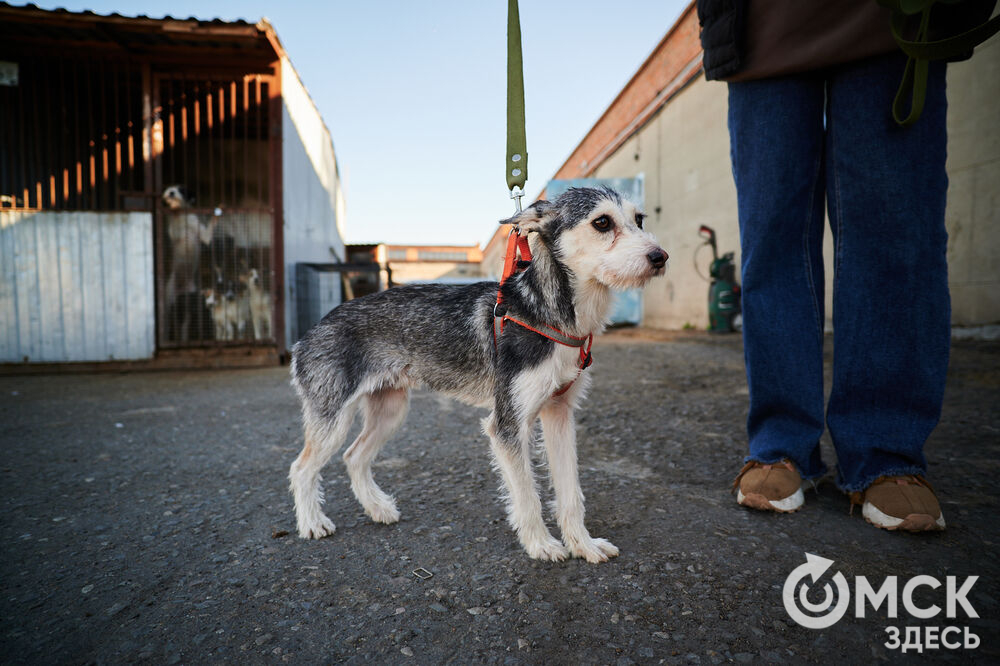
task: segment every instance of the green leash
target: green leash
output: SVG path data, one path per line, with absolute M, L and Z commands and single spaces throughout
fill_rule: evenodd
M 507 61 L 507 129 L 506 158 L 506 181 L 516 205 L 517 212 L 521 211 L 521 199 L 527 178 L 527 160 L 525 122 L 525 111 L 522 56 L 519 16 L 517 0 L 508 0 Z

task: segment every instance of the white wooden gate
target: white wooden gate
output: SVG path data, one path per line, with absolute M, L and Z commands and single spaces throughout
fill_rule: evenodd
M 0 362 L 18 363 L 149 359 L 154 355 L 155 333 L 152 231 L 152 214 L 145 212 L 64 212 L 0 211 Z

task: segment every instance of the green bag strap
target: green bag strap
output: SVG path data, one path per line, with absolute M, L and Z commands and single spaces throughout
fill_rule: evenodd
M 912 125 L 920 117 L 925 103 L 929 65 L 929 60 L 910 55 L 907 61 L 902 80 L 892 105 L 892 114 L 895 121 L 899 126 L 906 127 Z M 926 42 L 932 3 L 928 3 L 923 9 L 916 39 L 921 42 Z M 894 11 L 891 23 L 893 35 L 898 42 L 900 38 L 902 24 L 905 19 L 900 13 Z M 911 98 L 909 114 L 903 117 L 904 105 L 907 97 Z M 897 27 L 897 17 L 899 22 Z
M 892 105 L 892 114 L 896 123 L 904 128 L 911 125 L 920 117 L 925 103 L 929 65 L 929 60 L 910 57 L 907 61 L 902 80 Z M 903 117 L 907 97 L 910 97 L 910 110 L 907 116 Z
M 920 117 L 925 103 L 929 61 L 957 57 L 972 50 L 976 46 L 1000 31 L 1000 16 L 995 17 L 965 32 L 942 40 L 928 41 L 929 18 L 935 0 L 917 0 L 909 3 L 878 1 L 884 6 L 889 6 L 893 9 L 890 25 L 893 36 L 900 48 L 908 57 L 902 80 L 892 105 L 893 119 L 901 126 L 910 126 Z M 918 7 L 921 15 L 920 23 L 915 40 L 908 40 L 902 37 L 907 16 L 915 14 Z M 907 97 L 911 99 L 909 115 L 903 116 Z
M 910 57 L 931 60 L 946 59 L 960 56 L 968 52 L 1000 31 L 1000 15 L 965 32 L 945 39 L 934 41 L 914 41 L 903 39 L 902 34 L 906 16 L 894 12 L 890 23 L 893 35 L 901 50 Z
M 506 156 L 506 180 L 508 189 L 518 188 L 523 192 L 527 177 L 527 156 L 526 145 L 524 89 L 520 26 L 517 0 L 508 0 L 507 61 L 507 129 Z M 518 210 L 520 210 L 520 193 L 514 193 L 517 200 Z

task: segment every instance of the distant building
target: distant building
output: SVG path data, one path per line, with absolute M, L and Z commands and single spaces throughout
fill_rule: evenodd
M 391 271 L 393 283 L 398 284 L 417 282 L 472 282 L 484 279 L 482 269 L 483 252 L 478 245 L 465 246 L 385 245 L 385 260 Z
M 148 366 L 276 362 L 298 336 L 294 268 L 299 262 L 329 262 L 343 256 L 344 195 L 330 133 L 269 22 L 133 17 L 13 6 L 0 2 L 0 363 L 19 364 L 132 360 Z
M 353 265 L 363 265 L 367 264 L 377 266 L 378 270 L 347 272 L 343 296 L 344 300 L 348 300 L 386 289 L 392 284 L 392 278 L 386 262 L 385 244 L 351 244 L 346 246 L 347 262 Z
M 482 272 L 485 278 L 490 280 L 499 281 L 502 274 L 507 245 L 507 241 L 511 228 L 510 224 L 501 224 L 487 243 L 482 252 Z
M 478 245 L 472 246 L 438 245 L 434 246 L 418 245 L 392 245 L 381 243 L 377 244 L 351 244 L 346 246 L 346 263 L 328 266 L 330 270 L 337 269 L 342 277 L 342 293 L 345 301 L 401 284 L 422 283 L 466 283 L 484 280 L 482 272 L 482 252 Z

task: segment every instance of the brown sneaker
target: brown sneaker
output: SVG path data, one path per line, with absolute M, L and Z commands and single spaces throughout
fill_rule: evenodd
M 786 459 L 778 463 L 766 464 L 751 460 L 744 466 L 734 481 L 733 490 L 737 492 L 737 503 L 756 509 L 784 513 L 797 511 L 804 504 L 804 495 L 801 488 L 802 482 L 801 476 L 793 464 Z
M 903 530 L 914 532 L 941 530 L 945 529 L 945 521 L 939 503 L 931 486 L 922 476 L 912 475 L 897 475 L 877 478 L 865 491 L 851 494 L 852 507 L 857 504 L 862 504 L 862 514 L 867 521 L 877 527 L 889 530 Z

